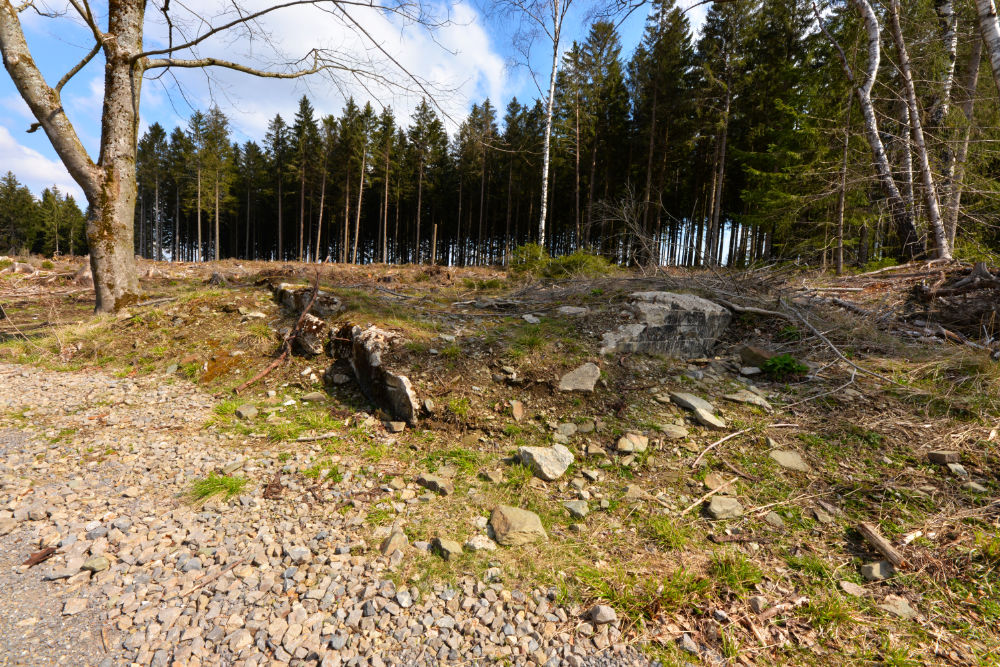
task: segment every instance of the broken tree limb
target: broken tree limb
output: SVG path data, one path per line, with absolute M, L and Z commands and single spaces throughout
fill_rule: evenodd
M 737 481 L 739 477 L 733 477 L 733 478 L 705 494 L 692 504 L 681 512 L 679 516 L 682 517 L 684 516 L 697 507 L 706 500 L 712 496 L 724 490 Z
M 878 531 L 875 527 L 868 523 L 863 522 L 857 526 L 857 530 L 867 542 L 888 560 L 898 569 L 906 569 L 907 563 L 903 555 L 890 544 Z
M 285 361 L 291 354 L 293 343 L 301 331 L 308 314 L 314 303 L 319 292 L 319 272 L 317 271 L 314 282 L 312 293 L 310 299 L 301 313 L 294 328 L 284 340 L 282 346 L 282 352 L 275 360 L 259 373 L 252 378 L 233 390 L 234 394 L 238 395 L 248 387 L 254 384 L 266 376 Z
M 749 306 L 742 306 L 713 296 L 712 300 L 721 305 L 735 312 L 742 314 L 753 314 L 776 317 L 783 319 L 790 320 L 794 319 L 790 315 L 778 311 L 770 310 Z
M 691 465 L 692 468 L 695 468 L 705 455 L 710 451 L 719 445 L 731 439 L 739 436 L 748 432 L 750 429 L 744 429 L 730 434 L 714 442 L 703 450 Z
M 53 556 L 56 552 L 56 547 L 48 547 L 32 554 L 21 564 L 26 566 L 29 568 L 43 562 Z

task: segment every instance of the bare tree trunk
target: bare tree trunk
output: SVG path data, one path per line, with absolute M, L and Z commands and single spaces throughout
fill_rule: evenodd
M 416 243 L 414 251 L 414 263 L 419 264 L 421 260 L 420 253 L 420 230 L 422 199 L 422 190 L 424 170 L 424 163 L 421 157 L 418 172 L 418 193 L 416 217 L 416 236 L 415 234 Z
M 214 228 L 215 243 L 214 254 L 215 261 L 220 261 L 220 245 L 221 241 L 220 236 L 220 198 L 219 175 L 216 173 L 215 186 Z
M 503 266 L 509 265 L 511 233 L 511 221 L 512 181 L 513 157 L 512 155 L 509 166 L 508 179 L 506 217 L 505 236 L 503 258 Z M 577 154 L 577 172 L 576 195 L 576 213 L 577 233 L 578 245 L 579 242 L 579 154 Z
M 906 47 L 899 20 L 899 0 L 892 0 L 890 7 L 890 18 L 893 36 L 899 56 L 899 66 L 903 78 L 909 112 L 911 130 L 915 143 L 929 221 L 934 237 L 937 259 L 951 259 L 951 251 L 940 213 L 936 186 L 930 166 L 928 153 L 922 128 L 908 52 Z
M 277 237 L 278 235 L 277 261 L 283 261 L 283 189 L 282 180 L 279 172 L 278 178 L 277 199 Z
M 930 114 L 931 126 L 935 128 L 942 126 L 949 110 L 951 101 L 951 93 L 954 83 L 954 79 L 958 38 L 957 17 L 953 5 L 953 0 L 935 0 L 935 10 L 938 16 L 941 27 L 941 36 L 946 58 L 941 77 L 941 90 L 932 107 Z
M 180 221 L 180 188 L 178 183 L 175 193 L 175 209 L 174 232 L 174 250 L 171 258 L 173 262 L 179 261 L 180 257 L 179 237 Z
M 546 117 L 543 148 L 541 198 L 538 239 L 540 247 L 545 247 L 545 238 L 549 188 L 550 154 L 550 143 L 553 120 L 553 113 L 556 81 L 558 68 L 558 62 L 562 17 L 564 10 L 563 0 L 552 0 L 553 16 L 553 30 L 551 34 L 553 48 L 548 97 L 546 107 Z
M 580 110 L 579 93 L 577 92 L 575 96 L 575 232 L 576 236 L 575 241 L 577 250 L 581 247 L 581 227 L 580 223 L 581 219 L 580 208 Z M 508 214 L 507 225 L 509 236 L 510 217 L 509 213 L 510 203 L 510 185 L 508 188 Z M 514 163 L 512 157 L 511 165 Z
M 1000 25 L 994 0 L 975 0 L 980 28 L 990 62 L 995 84 L 1000 92 Z
M 951 184 L 945 217 L 945 223 L 950 245 L 954 247 L 957 230 L 957 223 L 965 175 L 965 166 L 968 154 L 974 115 L 974 105 L 982 56 L 983 39 L 973 39 L 972 49 L 964 83 L 967 94 L 962 110 L 966 121 L 963 138 L 954 161 L 954 175 Z
M 322 229 L 323 217 L 325 202 L 325 188 L 327 177 L 327 168 L 324 162 L 324 166 L 321 179 L 321 193 L 319 207 L 317 227 L 315 255 L 315 261 L 318 263 L 322 262 L 321 253 Z
M 305 226 L 305 168 L 303 164 L 300 170 L 300 209 L 299 222 L 298 259 L 299 263 L 303 261 Z
M 712 213 L 711 228 L 712 232 L 711 241 L 711 264 L 717 264 L 720 252 L 716 250 L 717 245 L 721 251 L 723 233 L 720 228 L 721 204 L 725 174 L 725 167 L 728 133 L 728 127 L 731 98 L 729 87 L 727 83 L 726 100 L 723 116 L 723 125 L 719 143 L 719 151 L 717 168 L 718 173 L 714 182 L 716 191 L 713 196 L 714 205 Z
M 244 255 L 245 259 L 250 259 L 251 216 L 251 201 L 252 191 L 248 184 L 247 195 L 247 205 L 245 225 L 245 251 Z
M 847 169 L 849 148 L 851 111 L 853 97 L 848 95 L 845 123 L 839 190 L 837 203 L 836 224 L 835 272 L 839 277 L 843 272 L 844 224 L 846 197 Z
M 360 174 L 359 193 L 355 217 L 354 238 L 352 252 L 352 263 L 357 263 L 357 258 L 358 242 L 360 227 L 360 220 L 362 208 L 362 202 L 364 186 L 366 162 L 367 153 L 364 150 L 363 154 Z
M 388 212 L 389 182 L 390 152 L 391 136 L 386 142 L 385 179 L 384 198 L 383 215 L 381 235 L 382 251 L 382 264 L 387 263 L 387 232 Z
M 202 230 L 202 221 L 201 217 L 202 209 L 202 197 L 201 178 L 202 172 L 200 167 L 197 172 L 197 227 L 198 261 L 200 262 L 204 261 Z
M 813 5 L 820 27 L 837 51 L 846 75 L 853 86 L 863 115 L 865 131 L 879 178 L 889 203 L 890 213 L 901 244 L 900 258 L 911 259 L 917 255 L 917 237 L 911 210 L 907 208 L 892 176 L 892 172 L 879 130 L 871 94 L 877 75 L 880 62 L 881 36 L 877 16 L 868 0 L 850 0 L 851 4 L 860 12 L 865 25 L 868 42 L 868 61 L 864 79 L 859 85 L 843 50 L 826 28 L 815 4 Z
M 347 263 L 349 242 L 349 225 L 350 215 L 349 211 L 350 197 L 350 171 L 348 170 L 345 185 L 344 194 L 345 198 L 344 221 L 344 225 L 342 235 L 342 242 L 340 256 L 341 263 Z

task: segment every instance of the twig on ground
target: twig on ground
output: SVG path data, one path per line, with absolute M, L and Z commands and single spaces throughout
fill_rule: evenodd
M 746 433 L 751 429 L 744 429 L 730 434 L 714 442 L 702 451 L 691 465 L 692 468 L 695 468 L 705 455 L 710 451 L 719 445 L 731 439 Z
M 727 482 L 709 491 L 691 505 L 681 512 L 679 516 L 683 517 L 698 506 L 703 502 L 712 496 L 727 488 L 735 482 L 738 481 L 738 477 L 734 477 Z

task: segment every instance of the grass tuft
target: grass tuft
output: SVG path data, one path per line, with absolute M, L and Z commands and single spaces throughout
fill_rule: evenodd
M 192 484 L 188 494 L 189 500 L 193 503 L 203 503 L 217 496 L 224 496 L 223 500 L 228 500 L 241 493 L 248 482 L 248 478 L 223 475 L 218 475 L 213 472 L 208 478 L 197 480 Z

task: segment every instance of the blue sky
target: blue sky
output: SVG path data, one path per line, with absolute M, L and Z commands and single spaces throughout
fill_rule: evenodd
M 512 44 L 514 30 L 511 19 L 499 14 L 488 0 L 466 0 L 428 6 L 450 17 L 449 23 L 433 32 L 370 12 L 356 16 L 387 53 L 412 72 L 439 86 L 436 97 L 445 114 L 459 122 L 472 104 L 488 97 L 501 109 L 513 95 L 526 102 L 540 95 L 527 67 L 513 65 L 523 59 Z M 335 79 L 318 76 L 296 81 L 261 80 L 245 74 L 216 69 L 208 76 L 200 70 L 171 70 L 171 76 L 144 82 L 140 110 L 143 128 L 156 121 L 168 129 L 184 124 L 194 109 L 217 104 L 232 120 L 235 138 L 261 140 L 268 120 L 277 112 L 291 120 L 301 94 L 308 94 L 319 114 L 339 113 L 346 96 L 392 106 L 404 119 L 419 100 L 419 95 L 369 81 L 361 83 L 342 76 Z M 267 40 L 236 35 L 207 42 L 199 53 L 267 66 L 278 58 L 299 55 L 309 46 L 321 46 L 349 56 L 365 65 L 394 70 L 381 54 L 327 14 L 314 9 L 298 8 L 274 13 L 266 22 Z M 83 200 L 81 195 L 52 150 L 44 132 L 25 133 L 34 120 L 5 71 L 0 71 L 0 174 L 10 170 L 36 193 L 53 184 Z M 51 86 L 91 48 L 92 38 L 69 9 L 65 16 L 50 20 L 26 11 L 20 15 L 33 56 Z M 99 55 L 63 89 L 64 107 L 91 156 L 97 156 L 103 83 L 103 58 Z M 563 49 L 587 33 L 586 16 L 593 4 L 577 0 L 564 27 Z M 641 8 L 621 25 L 623 53 L 627 57 L 641 36 L 646 11 Z M 155 10 L 161 2 L 153 0 L 147 10 L 146 48 L 165 43 L 165 32 Z M 545 88 L 552 48 L 542 40 L 531 51 L 531 65 Z M 693 25 L 699 25 L 706 9 L 704 4 L 689 13 Z M 202 0 L 197 6 L 206 7 L 225 5 L 217 0 Z M 64 10 L 62 0 L 48 0 L 49 9 Z M 249 0 L 244 6 L 267 6 L 265 0 Z M 193 34 L 199 27 L 191 22 L 186 26 Z M 694 0 L 680 0 L 681 7 L 692 4 Z

